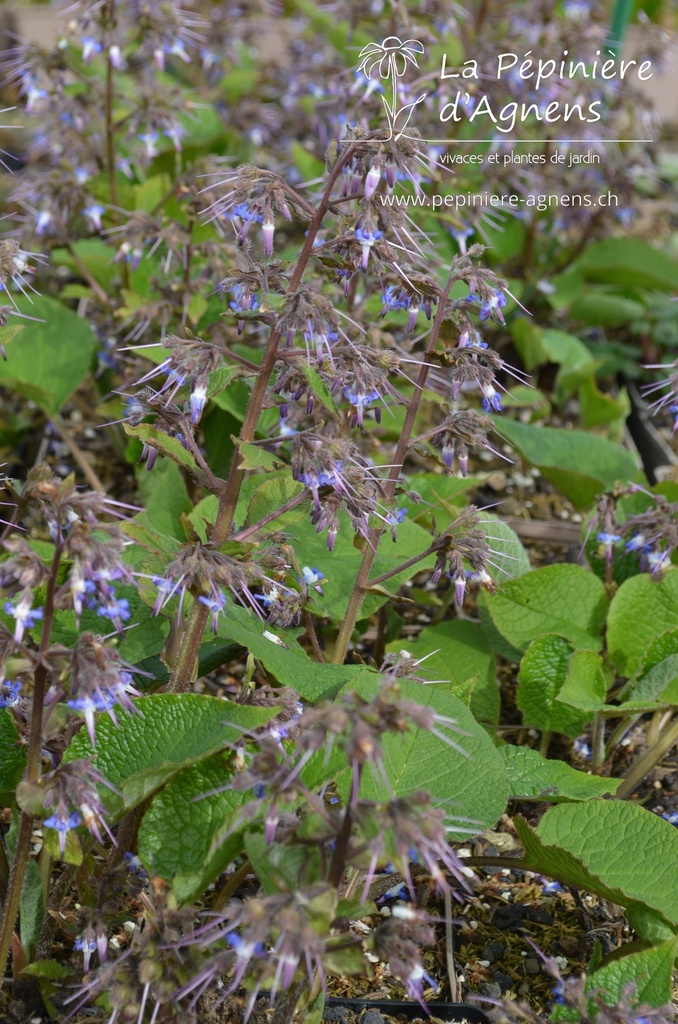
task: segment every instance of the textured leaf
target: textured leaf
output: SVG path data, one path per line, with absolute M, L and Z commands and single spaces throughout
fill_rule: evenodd
M 532 640 L 549 633 L 557 634 L 572 642 L 574 646 L 591 650 L 599 650 L 602 643 L 602 631 L 607 610 L 607 600 L 603 583 L 580 566 L 564 564 L 546 566 L 503 584 L 501 592 L 486 599 L 485 606 L 495 626 L 511 645 L 523 652 Z
M 507 744 L 498 748 L 499 752 L 505 763 L 510 790 L 510 796 L 517 799 L 532 799 L 553 802 L 586 800 L 615 793 L 621 780 L 596 776 L 575 770 L 563 761 L 546 759 L 536 751 L 525 747 Z
M 674 884 L 678 868 L 678 830 L 660 817 L 633 803 L 615 800 L 590 800 L 578 803 L 561 803 L 546 813 L 534 833 L 519 815 L 514 820 L 531 868 L 602 896 L 621 906 L 631 909 L 637 905 L 650 909 L 672 926 L 678 926 L 678 890 Z
M 59 846 L 59 835 L 56 830 L 49 828 L 45 828 L 43 841 L 45 849 L 54 860 L 63 860 L 65 863 L 77 866 L 81 865 L 83 861 L 83 854 L 81 845 L 78 837 L 74 831 L 67 832 L 65 848 L 63 858 Z
M 600 492 L 612 488 L 619 480 L 623 483 L 641 478 L 635 459 L 628 451 L 602 437 L 587 432 L 535 426 L 508 419 L 497 420 L 497 428 L 520 453 L 525 459 L 537 467 L 541 473 L 565 494 L 580 511 L 588 509 Z
M 623 955 L 623 946 L 601 967 L 589 975 L 586 987 L 587 991 L 601 990 L 603 1001 L 609 1006 L 614 1006 L 620 1001 L 625 986 L 634 984 L 633 1004 L 660 1007 L 669 1003 L 671 998 L 673 965 L 678 949 L 678 936 L 657 946 Z
M 451 738 L 465 753 L 461 753 L 428 731 L 416 729 L 404 734 L 385 734 L 382 741 L 384 767 L 395 796 L 405 796 L 420 788 L 426 790 L 448 811 L 451 828 L 449 834 L 452 839 L 463 839 L 493 825 L 504 810 L 508 796 L 508 785 L 503 761 L 488 734 L 476 721 L 469 709 L 453 695 L 441 692 L 440 688 L 400 680 L 402 697 L 433 709 L 442 716 L 454 719 L 460 732 L 450 732 Z M 370 766 L 364 773 L 360 793 L 364 799 L 385 800 L 391 797 L 378 770 Z M 346 691 L 354 690 L 367 698 L 375 693 L 379 685 L 376 676 L 373 680 L 360 678 L 346 687 Z M 346 794 L 350 786 L 350 767 L 346 766 L 338 779 L 339 790 Z
M 250 470 L 259 469 L 272 470 L 278 468 L 281 464 L 281 460 L 277 458 L 262 446 L 246 443 L 239 443 L 238 448 L 240 459 L 239 468 L 243 470 Z
M 157 794 L 142 821 L 139 833 L 139 855 L 149 874 L 159 876 L 171 882 L 172 890 L 180 901 L 187 902 L 196 899 L 232 861 L 242 849 L 242 829 L 235 828 L 233 832 L 216 850 L 212 851 L 213 838 L 216 831 L 230 826 L 239 808 L 250 795 L 227 788 L 218 793 L 211 793 L 215 788 L 228 787 L 231 774 L 227 756 L 220 754 L 182 771 Z
M 299 370 L 306 379 L 313 394 L 324 408 L 334 417 L 337 418 L 339 414 L 334 401 L 330 392 L 315 369 L 304 360 L 296 364 Z
M 111 815 L 116 816 L 142 801 L 184 769 L 222 750 L 246 731 L 260 727 L 279 712 L 277 708 L 249 707 L 212 697 L 194 694 L 162 694 L 138 699 L 134 702 L 139 713 L 131 714 L 115 709 L 120 723 L 118 728 L 106 715 L 99 716 L 96 726 L 97 748 L 93 750 L 85 730 L 81 730 L 67 749 L 65 757 L 69 761 L 83 757 L 93 757 L 96 770 L 120 792 L 119 796 L 102 786 L 101 795 Z
M 477 681 L 472 689 L 470 706 L 475 718 L 496 725 L 499 713 L 500 696 L 496 678 L 496 663 L 488 641 L 479 625 L 466 620 L 446 620 L 437 626 L 424 628 L 414 643 L 407 643 L 408 652 L 417 660 L 425 659 L 417 672 L 426 680 L 449 680 L 449 687 L 439 683 L 431 683 L 445 692 L 450 692 L 466 702 L 460 692 L 468 681 L 476 677 Z M 397 653 L 403 648 L 403 641 L 395 641 L 386 647 L 390 653 Z
M 490 571 L 497 583 L 502 587 L 506 580 L 523 576 L 531 571 L 531 566 L 528 554 L 514 530 L 507 524 L 491 513 L 483 512 L 481 516 L 482 525 L 492 553 L 491 558 Z
M 574 710 L 559 702 L 556 699 L 567 677 L 572 648 L 568 642 L 561 637 L 549 634 L 533 641 L 522 659 L 518 680 L 517 704 L 523 716 L 524 723 L 542 730 L 563 733 L 570 736 L 577 736 L 591 716 Z
M 19 743 L 19 736 L 10 713 L 4 709 L 0 709 L 0 806 L 7 807 L 14 803 L 16 788 L 22 778 L 26 762 L 26 755 L 25 750 Z
M 653 640 L 675 627 L 678 620 L 678 571 L 670 569 L 661 577 L 639 574 L 625 581 L 615 595 L 611 603 L 608 619 L 607 638 L 610 659 L 621 675 L 631 677 L 638 670 L 645 651 Z
M 568 705 L 584 712 L 593 713 L 605 707 L 605 698 L 607 690 L 602 658 L 597 653 L 589 651 L 576 651 L 572 656 L 569 663 L 567 677 L 557 696 L 558 700 Z
M 0 386 L 10 387 L 32 400 L 50 415 L 58 413 L 66 401 L 81 383 L 89 369 L 96 339 L 89 324 L 56 300 L 35 295 L 32 302 L 19 298 L 16 303 L 21 312 L 37 319 L 41 322 L 27 322 L 19 338 L 7 351 L 7 361 L 0 361 Z
M 248 527 L 253 525 L 283 506 L 293 498 L 301 494 L 305 489 L 303 484 L 294 480 L 288 474 L 264 480 L 253 494 L 248 507 L 247 516 L 244 526 Z M 307 516 L 309 512 L 310 499 L 302 502 L 293 509 L 274 519 L 267 526 L 262 527 L 262 531 L 268 531 L 283 530 Z
M 51 980 L 57 980 L 67 976 L 72 973 L 71 969 L 66 965 L 50 959 L 44 959 L 28 965 L 20 972 L 23 975 Z
M 368 669 L 348 665 L 342 666 L 318 663 L 311 660 L 290 632 L 269 626 L 259 620 L 242 608 L 229 604 L 225 615 L 220 617 L 217 636 L 235 641 L 253 654 L 280 683 L 292 687 L 305 700 L 313 702 L 335 696 L 344 684 L 357 676 L 374 676 Z M 263 635 L 265 631 L 282 638 L 287 647 L 280 646 Z
M 333 552 L 328 551 L 326 533 L 318 534 L 308 519 L 296 523 L 289 532 L 301 565 L 318 566 L 327 578 L 323 585 L 323 595 L 313 595 L 314 611 L 339 623 L 343 620 L 348 602 L 362 558 L 362 552 L 352 544 L 354 533 L 347 515 L 341 510 L 339 514 L 340 528 Z M 373 578 L 393 569 L 408 559 L 426 550 L 431 544 L 431 534 L 407 518 L 398 526 L 396 544 L 387 533 L 379 547 L 372 571 Z M 435 557 L 431 555 L 414 566 L 385 581 L 383 594 L 371 593 L 365 598 L 361 610 L 361 617 L 368 617 L 389 599 L 388 594 L 395 594 L 401 585 L 423 569 L 433 567 Z
M 184 448 L 180 440 L 165 433 L 154 425 L 149 423 L 142 423 L 137 426 L 132 426 L 128 423 L 124 424 L 125 431 L 129 436 L 134 437 L 158 451 L 162 455 L 168 457 L 197 477 L 202 477 L 202 472 L 198 467 L 193 455 Z
M 185 541 L 185 535 L 181 523 L 181 516 L 191 511 L 192 504 L 188 496 L 181 472 L 175 462 L 168 459 L 160 461 L 149 474 L 144 467 L 137 472 L 137 480 L 147 520 L 151 526 L 161 533 L 175 538 L 180 541 Z

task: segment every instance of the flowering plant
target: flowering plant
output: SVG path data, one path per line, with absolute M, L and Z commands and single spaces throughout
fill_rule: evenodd
M 54 1016 L 96 1006 L 108 1022 L 198 1020 L 219 999 L 247 1020 L 266 998 L 280 1021 L 318 1013 L 334 978 L 390 976 L 403 994 L 422 1004 L 438 989 L 459 995 L 451 938 L 453 907 L 469 901 L 477 878 L 454 847 L 496 825 L 511 800 L 553 800 L 536 830 L 517 814 L 510 824 L 525 850 L 510 868 L 550 875 L 617 901 L 649 945 L 648 960 L 662 981 L 646 1000 L 655 1010 L 665 1002 L 675 908 L 642 865 L 642 838 L 649 834 L 670 869 L 677 859 L 674 824 L 635 804 L 604 797 L 631 794 L 665 753 L 675 734 L 669 660 L 675 656 L 672 625 L 654 615 L 639 650 L 628 627 L 640 603 L 672 604 L 675 497 L 644 485 L 634 460 L 605 437 L 587 436 L 584 457 L 552 427 L 540 429 L 539 442 L 556 446 L 553 466 L 529 456 L 533 425 L 501 416 L 505 405 L 532 410 L 528 372 L 512 364 L 536 338 L 548 356 L 555 332 L 530 333 L 517 294 L 535 295 L 536 220 L 524 237 L 524 281 L 489 264 L 480 224 L 420 220 L 389 199 L 450 187 L 445 166 L 407 127 L 415 106 L 423 117 L 429 93 L 401 106 L 397 84 L 423 51 L 417 40 L 391 36 L 361 49 L 359 70 L 371 89 L 378 77 L 392 80 L 388 139 L 370 107 L 340 129 L 323 102 L 298 106 L 324 144 L 322 162 L 274 144 L 269 104 L 254 97 L 249 53 L 261 24 L 161 0 L 73 4 L 52 49 L 18 45 L 4 58 L 10 85 L 37 121 L 29 159 L 12 192 L 13 235 L 0 242 L 2 381 L 45 419 L 43 456 L 25 473 L 7 466 L 0 566 L 0 791 L 8 810 L 0 860 L 0 963 L 12 953 L 13 997 L 41 1001 Z M 484 460 L 507 464 L 514 458 L 507 438 L 588 515 L 586 543 L 591 569 L 562 563 L 533 570 L 517 533 L 482 502 L 464 497 L 481 486 Z M 499 742 L 498 658 L 520 664 L 516 713 L 541 736 L 541 748 Z M 606 773 L 639 715 L 650 715 L 647 746 L 621 780 Z M 73 433 L 82 409 L 100 425 L 105 457 L 94 464 Z M 646 1010 L 634 993 L 647 967 L 623 956 L 624 1021 Z M 621 879 L 596 838 L 616 831 L 636 837 Z M 581 769 L 589 751 L 596 776 L 547 758 L 553 734 L 569 739 Z M 579 386 L 597 388 L 589 358 Z M 472 865 L 492 867 L 492 853 Z

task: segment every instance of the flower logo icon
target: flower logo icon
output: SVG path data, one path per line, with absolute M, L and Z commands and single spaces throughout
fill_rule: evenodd
M 390 132 L 389 138 L 400 138 L 408 124 L 415 107 L 426 98 L 427 93 L 423 93 L 413 102 L 398 108 L 398 79 L 404 76 L 410 64 L 418 69 L 417 56 L 424 53 L 424 45 L 416 39 L 402 40 L 394 35 L 383 39 L 381 43 L 371 43 L 366 45 L 359 54 L 360 62 L 357 70 L 370 79 L 375 75 L 392 82 L 392 94 L 391 103 L 382 93 L 382 99 L 388 119 Z

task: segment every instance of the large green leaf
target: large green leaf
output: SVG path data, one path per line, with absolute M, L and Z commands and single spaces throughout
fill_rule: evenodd
M 182 474 L 175 462 L 168 459 L 159 461 L 150 474 L 144 467 L 137 472 L 137 480 L 146 517 L 151 526 L 161 533 L 182 541 L 186 538 L 181 522 L 181 516 L 191 511 L 192 505 L 187 493 Z
M 603 1001 L 609 1006 L 614 1006 L 622 999 L 625 986 L 634 985 L 633 1004 L 655 1007 L 660 1007 L 669 1003 L 671 998 L 673 969 L 678 947 L 678 936 L 658 945 L 650 948 L 624 954 L 625 946 L 621 947 L 599 968 L 590 974 L 587 980 L 587 991 L 601 990 Z
M 305 488 L 301 483 L 292 479 L 290 475 L 277 475 L 260 483 L 249 502 L 245 527 L 250 527 L 275 512 L 290 501 L 304 492 Z M 310 498 L 301 502 L 294 508 L 282 514 L 262 528 L 262 532 L 284 530 L 309 514 Z
M 224 830 L 231 820 L 235 823 L 238 809 L 249 795 L 232 790 L 229 784 L 231 773 L 226 755 L 219 754 L 183 770 L 157 794 L 142 821 L 139 833 L 139 854 L 147 870 L 171 882 L 173 891 L 180 901 L 195 900 L 232 861 L 242 848 L 242 829 L 234 827 L 233 831 L 215 851 L 211 850 L 216 830 Z
M 591 716 L 571 708 L 556 699 L 566 680 L 573 649 L 562 636 L 548 634 L 534 640 L 523 657 L 518 678 L 519 684 L 517 702 L 525 724 L 546 731 L 563 733 L 570 736 L 577 736 Z
M 607 610 L 607 600 L 603 583 L 583 568 L 575 565 L 563 564 L 546 566 L 503 584 L 502 589 L 485 601 L 485 605 L 494 625 L 512 646 L 523 652 L 534 638 L 550 633 L 564 637 L 576 647 L 598 651 L 602 644 L 602 633 Z
M 455 721 L 460 732 L 450 732 L 450 737 L 465 753 L 455 749 L 442 739 L 423 729 L 416 729 L 404 734 L 385 734 L 382 741 L 384 768 L 395 796 L 404 796 L 421 789 L 430 792 L 436 802 L 444 804 L 449 813 L 451 838 L 462 839 L 494 824 L 505 808 L 508 795 L 508 784 L 503 761 L 488 734 L 476 721 L 469 709 L 459 699 L 436 688 L 401 679 L 400 684 L 402 697 L 433 709 L 439 714 Z M 371 765 L 363 776 L 360 793 L 364 799 L 384 801 L 392 797 L 385 785 L 380 772 Z M 345 688 L 368 698 L 378 690 L 379 682 L 375 679 L 359 679 Z M 348 765 L 338 777 L 339 788 L 345 794 L 350 789 L 351 769 Z
M 494 656 L 481 626 L 467 620 L 448 620 L 438 625 L 425 628 L 419 635 L 415 643 L 407 643 L 408 651 L 414 659 L 424 659 L 418 671 L 424 679 L 436 680 L 430 684 L 457 695 L 469 680 L 476 680 L 471 692 L 470 708 L 477 719 L 494 724 L 498 721 L 500 699 L 496 676 L 496 665 Z M 387 648 L 389 652 L 398 653 L 403 647 L 403 641 L 393 641 Z M 449 681 L 449 686 L 441 685 L 438 680 Z
M 564 493 L 579 510 L 587 510 L 601 492 L 611 488 L 619 481 L 623 483 L 641 478 L 636 461 L 629 452 L 605 438 L 587 432 L 535 426 L 508 419 L 497 420 L 497 428 L 526 460 L 538 468 L 542 474 Z
M 640 239 L 626 238 L 609 238 L 589 245 L 576 263 L 576 267 L 589 280 L 652 290 L 678 291 L 678 262 Z
M 16 788 L 22 777 L 26 762 L 26 753 L 24 748 L 20 745 L 19 736 L 10 713 L 4 709 L 0 709 L 0 807 L 7 807 L 14 803 Z
M 353 545 L 354 533 L 347 515 L 341 510 L 339 514 L 340 528 L 333 552 L 328 551 L 326 533 L 318 534 L 309 519 L 296 523 L 289 531 L 301 565 L 318 566 L 327 578 L 323 583 L 323 595 L 313 595 L 314 611 L 339 623 L 345 615 L 347 605 L 362 559 L 362 552 Z M 432 540 L 431 535 L 416 523 L 406 519 L 397 529 L 397 538 L 394 544 L 388 532 L 380 543 L 371 576 L 375 578 L 428 549 Z M 385 581 L 383 594 L 371 593 L 366 596 L 361 609 L 361 616 L 368 617 L 388 600 L 388 594 L 397 592 L 400 586 L 422 569 L 432 568 L 435 556 L 431 555 L 414 566 Z
M 279 629 L 259 620 L 245 609 L 229 603 L 225 614 L 219 618 L 218 637 L 233 640 L 252 653 L 279 682 L 293 688 L 305 700 L 313 702 L 335 696 L 344 684 L 358 676 L 371 676 L 375 674 L 362 666 L 322 664 L 311 660 L 290 631 Z M 264 633 L 282 640 L 286 646 L 281 646 Z
M 0 386 L 11 387 L 32 401 L 50 415 L 58 413 L 72 393 L 76 390 L 89 370 L 96 339 L 90 325 L 65 306 L 53 299 L 35 296 L 32 303 L 24 299 L 16 299 L 20 311 L 36 319 L 40 322 L 27 321 L 23 331 L 7 351 L 7 361 L 0 361 Z
M 626 580 L 619 589 L 612 600 L 608 617 L 607 638 L 610 659 L 620 674 L 630 678 L 636 672 L 651 641 L 675 627 L 678 622 L 678 570 L 670 569 L 662 577 L 639 574 Z
M 107 715 L 100 716 L 96 725 L 97 751 L 92 749 L 86 730 L 81 730 L 67 749 L 65 756 L 67 761 L 92 756 L 97 771 L 120 792 L 119 796 L 104 787 L 101 794 L 110 814 L 116 816 L 144 800 L 184 769 L 226 748 L 245 732 L 261 727 L 280 710 L 274 707 L 244 706 L 209 696 L 193 694 L 161 694 L 135 700 L 137 714 L 116 710 L 120 725 L 116 727 Z
M 529 799 L 553 802 L 588 800 L 615 793 L 621 780 L 596 776 L 575 770 L 563 761 L 546 759 L 533 749 L 507 744 L 498 748 L 501 756 L 505 762 L 511 797 L 520 800 Z
M 675 928 L 678 924 L 678 890 L 674 882 L 678 872 L 678 830 L 660 817 L 633 803 L 615 800 L 591 800 L 578 803 L 562 803 L 546 812 L 535 832 L 517 815 L 514 821 L 525 850 L 525 858 L 530 868 L 592 892 L 630 910 L 637 907 L 651 911 Z

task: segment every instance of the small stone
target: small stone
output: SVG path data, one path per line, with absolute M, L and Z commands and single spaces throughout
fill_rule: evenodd
M 501 993 L 509 991 L 514 987 L 513 979 L 509 976 L 500 971 L 493 972 L 493 981 L 500 986 Z
M 504 954 L 505 950 L 503 945 L 498 942 L 493 942 L 484 947 L 481 954 L 484 959 L 493 962 L 499 960 Z
M 482 994 L 489 998 L 496 999 L 500 998 L 502 993 L 501 985 L 497 981 L 490 983 L 485 983 L 481 985 L 481 994 Z
M 367 1009 L 359 1020 L 359 1024 L 387 1024 L 386 1020 L 379 1011 L 372 1009 Z
M 323 1021 L 334 1022 L 338 1022 L 338 1024 L 350 1024 L 351 1017 L 347 1008 L 341 1006 L 337 1007 L 326 1007 L 323 1014 Z
M 540 965 L 538 960 L 534 958 L 526 958 L 524 962 L 525 970 L 528 975 L 536 975 L 540 973 Z

